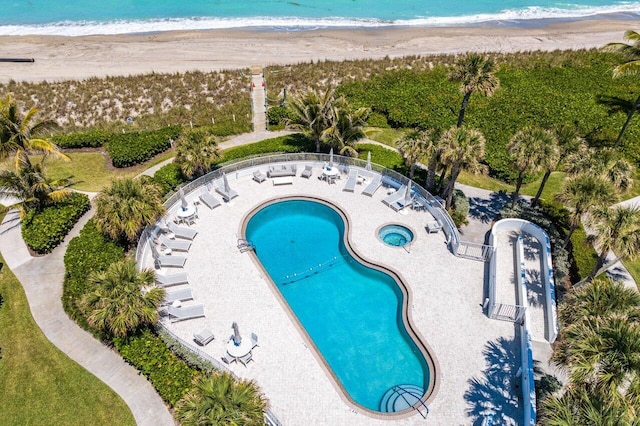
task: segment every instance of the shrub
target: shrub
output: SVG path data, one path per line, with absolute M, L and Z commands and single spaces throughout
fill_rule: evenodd
M 91 148 L 101 147 L 106 144 L 113 135 L 112 133 L 102 130 L 93 130 L 85 132 L 79 132 L 55 135 L 51 137 L 51 141 L 61 148 L 67 149 L 92 147 Z
M 572 282 L 577 282 L 588 276 L 595 266 L 598 255 L 596 251 L 593 247 L 587 240 L 587 235 L 583 227 L 578 227 L 571 236 L 571 247 L 574 266 L 572 269 Z
M 172 353 L 161 339 L 153 334 L 149 329 L 145 329 L 139 335 L 114 339 L 114 344 L 124 359 L 130 364 L 139 370 L 152 384 L 164 400 L 172 407 L 190 390 L 194 378 L 198 375 L 197 371 L 191 369 L 187 364 Z
M 387 120 L 386 116 L 380 113 L 376 112 L 372 112 L 369 116 L 368 118 L 367 125 L 371 127 L 384 128 L 388 128 L 390 127 Z
M 175 140 L 179 135 L 181 131 L 181 126 L 171 126 L 156 131 L 140 132 L 134 132 L 114 135 L 109 141 L 107 145 L 107 150 L 111 158 L 113 166 L 120 168 L 127 167 L 139 164 L 168 149 L 171 147 L 171 140 Z
M 163 194 L 167 194 L 174 189 L 187 180 L 183 174 L 179 165 L 175 163 L 170 163 L 163 166 L 158 170 L 155 173 L 152 178 L 153 182 L 160 186 L 162 189 Z
M 285 119 L 290 118 L 289 109 L 285 106 L 275 106 L 269 108 L 267 112 L 268 125 L 275 125 L 283 123 Z
M 94 222 L 91 218 L 81 231 L 79 235 L 71 240 L 68 246 L 64 257 L 65 273 L 62 302 L 65 312 L 85 329 L 90 329 L 78 306 L 78 302 L 92 289 L 88 286 L 87 278 L 91 272 L 104 271 L 111 264 L 124 259 L 124 249 L 105 237 L 102 233 L 98 231 Z
M 292 153 L 313 151 L 315 147 L 307 138 L 300 134 L 294 134 L 266 140 L 259 142 L 232 148 L 225 150 L 217 161 L 212 164 L 219 165 L 226 162 L 262 154 L 273 153 Z
M 67 234 L 83 214 L 90 209 L 90 203 L 89 199 L 86 195 L 78 193 L 72 193 L 67 199 L 50 206 L 46 207 L 41 210 L 29 210 L 22 220 L 22 235 L 27 245 L 34 251 L 39 254 L 45 254 L 51 252 L 55 247 L 59 245 Z
M 157 334 L 171 351 L 188 365 L 193 368 L 206 373 L 211 373 L 216 370 L 215 366 L 212 363 L 197 355 L 193 352 L 185 347 L 182 343 L 175 339 L 161 327 L 157 326 L 155 330 Z
M 457 228 L 461 228 L 463 226 L 468 224 L 468 217 L 470 206 L 467 198 L 465 194 L 460 190 L 456 189 L 453 195 L 453 211 L 449 212 Z

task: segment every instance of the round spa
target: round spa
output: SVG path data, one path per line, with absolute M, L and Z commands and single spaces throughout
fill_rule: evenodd
M 391 224 L 382 227 L 378 232 L 378 237 L 387 245 L 395 247 L 402 247 L 412 242 L 414 237 L 413 232 L 405 226 L 395 224 Z

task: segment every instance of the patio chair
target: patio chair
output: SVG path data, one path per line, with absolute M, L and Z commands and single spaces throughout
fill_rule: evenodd
M 252 349 L 258 346 L 258 336 L 254 333 L 252 331 L 251 335 L 251 339 L 252 345 L 253 343 Z
M 164 298 L 163 303 L 167 305 L 177 301 L 183 302 L 182 301 L 192 300 L 193 298 L 190 288 L 185 288 L 166 293 Z
M 230 364 L 232 362 L 236 360 L 235 358 L 230 356 L 231 355 L 225 354 L 221 356 L 221 360 L 226 364 Z
M 213 209 L 221 205 L 220 201 L 212 195 L 209 191 L 204 191 L 199 197 L 201 201 L 211 209 Z
M 228 202 L 232 199 L 238 196 L 237 192 L 230 188 L 229 188 L 228 192 L 224 189 L 224 184 L 219 180 L 216 185 L 215 189 L 217 193 L 221 195 L 226 202 Z
M 167 222 L 167 227 L 176 237 L 190 240 L 194 239 L 198 232 L 189 228 L 181 227 L 171 222 Z
M 261 183 L 267 179 L 266 175 L 261 172 L 260 170 L 257 170 L 253 172 L 253 180 L 259 183 Z
M 367 196 L 372 197 L 377 190 L 381 185 L 382 181 L 382 179 L 381 175 L 377 174 L 375 174 L 372 180 L 366 187 L 362 192 L 362 194 Z
M 201 346 L 205 346 L 213 340 L 214 340 L 214 334 L 209 329 L 205 329 L 193 335 L 194 340 L 197 344 Z
M 236 359 L 246 367 L 249 362 L 252 361 L 252 353 L 250 352 L 245 355 L 241 357 L 240 357 Z
M 177 251 L 188 251 L 191 245 L 191 241 L 181 240 L 173 240 L 169 238 L 165 235 L 160 235 L 158 238 L 158 243 L 167 248 Z
M 165 275 L 156 273 L 155 279 L 157 284 L 162 287 L 168 287 L 176 285 L 184 284 L 188 284 L 188 278 L 186 273 L 182 272 L 181 273 Z
M 358 175 L 358 171 L 355 169 L 351 169 L 346 183 L 343 189 L 343 191 L 352 192 L 354 192 L 357 182 Z
M 303 177 L 309 179 L 312 175 L 312 170 L 313 170 L 312 166 L 307 165 L 303 171 L 301 173 L 301 177 Z
M 442 225 L 436 220 L 433 221 L 426 224 L 426 229 L 428 233 L 435 233 L 439 232 L 440 229 L 442 229 Z
M 168 315 L 172 317 L 171 322 L 175 322 L 197 318 L 205 316 L 204 309 L 204 305 L 201 304 L 184 307 L 175 307 L 170 305 L 166 307 Z
M 156 269 L 164 267 L 183 267 L 186 261 L 186 257 L 182 256 L 163 255 L 159 254 L 154 256 L 154 264 Z

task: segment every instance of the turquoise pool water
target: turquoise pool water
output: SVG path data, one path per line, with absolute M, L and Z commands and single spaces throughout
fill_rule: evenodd
M 395 280 L 389 275 L 361 264 L 351 257 L 344 245 L 345 224 L 341 216 L 328 205 L 304 200 L 289 200 L 266 206 L 253 215 L 247 224 L 245 237 L 255 245 L 258 258 L 331 369 L 334 375 L 354 402 L 368 409 L 379 411 L 381 398 L 392 387 L 398 385 L 414 385 L 424 389 L 428 388 L 430 373 L 425 358 L 405 329 L 402 319 L 403 295 Z

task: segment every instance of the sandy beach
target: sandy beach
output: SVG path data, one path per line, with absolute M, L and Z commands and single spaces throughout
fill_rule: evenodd
M 448 53 L 501 51 L 506 52 L 541 50 L 559 50 L 600 47 L 609 42 L 622 41 L 623 32 L 634 27 L 635 22 L 630 20 L 594 19 L 532 27 L 482 26 L 478 27 L 349 29 L 284 32 L 252 30 L 217 30 L 125 35 L 66 37 L 58 36 L 0 36 L 0 58 L 34 58 L 34 63 L 0 63 L 0 83 L 6 83 L 10 80 L 21 81 L 63 80 L 120 75 L 132 75 L 153 72 L 182 72 L 190 70 L 204 71 L 241 68 L 257 65 L 291 64 L 321 60 L 340 60 Z

